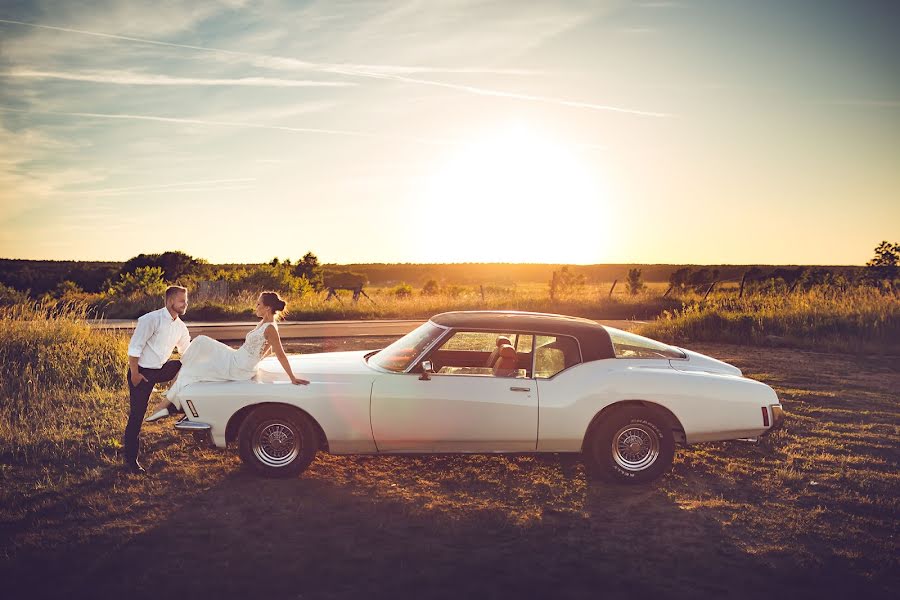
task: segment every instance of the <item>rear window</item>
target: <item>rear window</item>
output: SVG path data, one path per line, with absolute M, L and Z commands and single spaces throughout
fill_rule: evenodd
M 605 327 L 611 338 L 616 358 L 632 358 L 685 359 L 686 355 L 675 347 L 635 334 L 610 327 Z

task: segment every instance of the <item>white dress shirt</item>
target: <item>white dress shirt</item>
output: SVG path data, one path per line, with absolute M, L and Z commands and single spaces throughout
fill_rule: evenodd
M 146 314 L 139 318 L 128 348 L 128 356 L 138 357 L 138 365 L 145 368 L 158 369 L 168 360 L 173 350 L 177 346 L 181 355 L 185 352 L 190 344 L 190 335 L 187 327 L 181 319 L 176 316 L 174 320 L 166 307 Z

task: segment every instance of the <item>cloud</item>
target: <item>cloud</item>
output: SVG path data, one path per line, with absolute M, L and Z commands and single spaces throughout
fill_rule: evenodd
M 0 19 L 0 23 L 12 24 L 46 30 L 77 34 L 102 38 L 110 40 L 124 41 L 204 52 L 222 54 L 249 61 L 254 65 L 279 70 L 307 70 L 331 72 L 336 69 L 353 69 L 357 67 L 363 67 L 368 70 L 390 73 L 415 73 L 426 72 L 484 74 L 530 74 L 534 71 L 518 69 L 492 69 L 473 67 L 439 67 L 396 65 L 358 65 L 335 63 L 323 63 L 306 61 L 290 57 L 276 56 L 205 46 L 182 44 L 151 39 L 113 34 L 66 27 L 62 27 L 5 19 Z
M 900 100 L 868 99 L 848 99 L 844 100 L 835 100 L 826 103 L 831 105 L 846 106 L 868 107 L 875 108 L 896 108 L 900 107 Z
M 130 120 L 171 123 L 211 126 L 219 126 L 258 129 L 296 133 L 309 133 L 378 139 L 388 139 L 433 145 L 455 144 L 453 141 L 421 138 L 410 136 L 380 134 L 376 132 L 314 128 L 292 127 L 242 122 L 219 121 L 151 115 L 50 111 L 34 111 L 0 106 L 0 111 L 17 113 L 103 119 Z
M 154 40 L 42 25 L 17 21 L 0 19 L 0 23 L 8 23 L 28 26 L 134 42 L 159 45 L 212 53 L 220 53 L 233 57 L 248 59 L 259 65 L 273 66 L 271 68 L 292 68 L 324 72 L 362 78 L 387 80 L 452 89 L 477 95 L 499 97 L 564 106 L 650 117 L 665 117 L 670 115 L 662 112 L 641 110 L 624 107 L 535 95 L 517 93 L 485 88 L 402 76 L 390 73 L 392 68 L 395 72 L 400 67 L 396 65 L 389 65 L 386 71 L 378 72 L 345 67 L 332 63 L 322 63 L 208 47 L 179 44 Z
M 100 169 L 61 168 L 49 165 L 37 166 L 46 162 L 47 157 L 63 151 L 78 149 L 79 144 L 58 139 L 40 131 L 32 129 L 9 130 L 0 121 L 0 224 L 45 204 L 61 191 L 71 186 L 96 183 L 104 180 L 106 174 Z
M 478 95 L 491 96 L 545 103 L 602 111 L 607 111 L 652 117 L 667 117 L 672 115 L 668 113 L 641 110 L 617 106 L 578 101 L 537 95 L 525 94 L 451 83 L 386 74 L 366 73 L 365 76 L 407 83 L 412 83 L 433 86 L 462 91 Z M 348 74 L 356 74 L 363 75 L 360 71 L 342 71 Z
M 179 86 L 248 86 L 271 87 L 342 87 L 358 85 L 352 82 L 334 81 L 296 80 L 259 77 L 221 78 L 214 79 L 206 78 L 173 77 L 168 75 L 109 70 L 100 71 L 68 72 L 44 71 L 25 69 L 14 69 L 0 73 L 0 77 L 43 79 L 59 79 L 63 80 L 128 85 Z
M 95 189 L 72 191 L 70 194 L 98 196 L 118 195 L 122 194 L 152 192 L 169 191 L 195 190 L 200 189 L 210 189 L 209 187 L 199 188 L 196 186 L 205 186 L 227 184 L 231 186 L 238 184 L 244 184 L 257 181 L 256 178 L 238 178 L 234 179 L 223 179 L 205 180 L 185 181 L 172 183 L 124 187 L 118 188 Z M 248 186 L 240 186 L 239 188 L 227 187 L 218 187 L 214 189 L 244 189 Z

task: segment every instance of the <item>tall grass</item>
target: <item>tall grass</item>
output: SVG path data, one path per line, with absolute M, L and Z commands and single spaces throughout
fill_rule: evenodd
M 127 362 L 127 336 L 113 332 L 91 328 L 87 320 L 89 312 L 86 306 L 74 304 L 59 306 L 55 304 L 19 305 L 0 309 L 0 456 L 14 456 L 26 461 L 65 458 L 82 452 L 116 448 L 123 418 L 122 402 L 125 396 L 124 375 Z
M 326 294 L 287 295 L 288 319 L 301 321 L 312 320 L 427 318 L 438 313 L 456 310 L 516 310 L 557 313 L 594 318 L 617 319 L 652 319 L 665 310 L 673 310 L 681 305 L 680 301 L 662 297 L 663 286 L 648 287 L 647 291 L 634 295 L 624 293 L 624 286 L 618 286 L 616 292 L 610 296 L 610 284 L 586 285 L 550 299 L 547 284 L 534 284 L 503 287 L 495 286 L 458 287 L 428 296 L 415 289 L 411 295 L 398 295 L 395 288 L 373 288 L 365 290 L 369 297 L 361 297 L 355 303 L 349 293 L 343 293 L 336 299 L 326 300 Z M 192 295 L 186 320 L 215 320 L 252 318 L 257 294 L 246 293 L 229 297 L 226 301 L 206 299 L 198 294 Z
M 830 287 L 818 287 L 807 291 L 788 294 L 756 294 L 742 298 L 731 295 L 711 296 L 706 302 L 694 301 L 675 311 L 666 311 L 654 322 L 643 327 L 640 333 L 672 343 L 685 343 L 695 341 L 715 341 L 757 345 L 781 345 L 836 352 L 900 354 L 900 298 L 868 287 L 858 287 L 843 291 Z

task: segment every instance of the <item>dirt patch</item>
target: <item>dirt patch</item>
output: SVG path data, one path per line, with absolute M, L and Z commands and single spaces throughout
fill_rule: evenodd
M 566 455 L 522 456 L 343 457 L 321 455 L 299 479 L 283 481 L 261 480 L 246 473 L 235 455 L 198 447 L 172 431 L 170 423 L 145 425 L 144 462 L 151 474 L 140 478 L 120 472 L 115 455 L 88 457 L 68 465 L 0 465 L 0 576 L 10 597 L 193 597 L 241 598 L 274 595 L 290 598 L 410 597 L 422 598 L 495 597 L 666 597 L 793 595 L 797 597 L 889 596 L 899 583 L 897 557 L 900 433 L 900 371 L 896 359 L 851 357 L 784 350 L 705 344 L 694 348 L 730 362 L 775 387 L 787 408 L 787 428 L 756 445 L 733 442 L 679 449 L 672 473 L 650 488 L 603 485 L 587 479 L 579 457 Z M 384 346 L 368 339 L 307 344 L 293 351 L 344 350 Z

